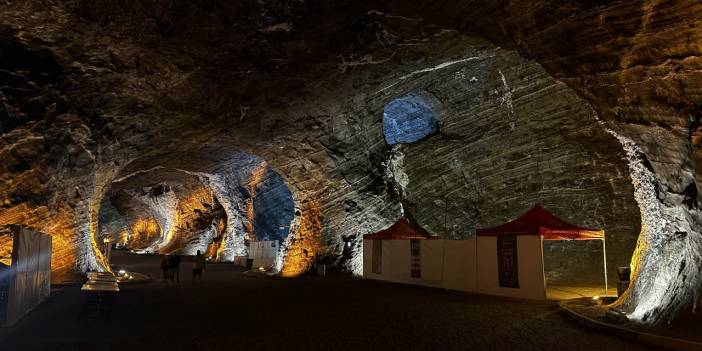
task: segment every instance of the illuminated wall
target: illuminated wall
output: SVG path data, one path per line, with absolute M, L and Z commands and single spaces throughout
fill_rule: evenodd
M 308 201 L 301 209 L 301 214 L 291 226 L 291 230 L 292 234 L 287 238 L 280 256 L 278 263 L 280 270 L 280 274 L 285 277 L 291 277 L 300 275 L 310 269 L 314 263 L 315 258 L 322 250 L 321 236 L 323 227 L 323 215 L 322 210 L 317 202 L 313 201 Z
M 143 249 L 150 246 L 155 242 L 159 240 L 161 236 L 161 229 L 157 220 L 151 216 L 146 218 L 139 218 L 133 223 L 131 225 L 129 229 L 130 237 L 126 247 L 129 249 Z
M 0 264 L 6 265 L 10 267 L 12 259 L 11 258 L 13 246 L 13 240 L 12 233 L 4 228 L 0 227 Z
M 404 96 L 396 98 L 385 105 L 383 116 L 383 130 L 387 144 L 391 145 L 403 143 L 412 143 L 420 140 L 438 131 L 438 125 L 433 104 L 430 97 L 425 92 L 414 92 Z
M 632 140 L 610 129 L 606 130 L 619 140 L 627 154 L 629 165 L 631 180 L 635 190 L 635 198 L 641 213 L 641 231 L 631 263 L 631 282 L 630 287 L 615 305 L 625 311 L 630 320 L 644 324 L 658 325 L 670 322 L 681 309 L 696 303 L 699 293 L 694 293 L 695 287 L 702 285 L 702 274 L 699 263 L 702 259 L 702 253 L 698 248 L 702 247 L 702 229 L 694 223 L 702 217 L 702 212 L 683 203 L 671 203 L 662 200 L 661 193 L 667 195 L 655 173 L 649 168 L 650 164 L 641 148 Z
M 290 224 L 294 216 L 294 204 L 292 195 L 281 176 L 271 168 L 267 167 L 265 174 L 256 192 L 253 203 L 255 212 L 254 225 L 256 236 L 258 240 L 278 240 L 281 244 L 288 235 Z
M 58 274 L 68 271 L 76 267 L 78 254 L 77 250 L 75 228 L 75 219 L 72 213 L 66 211 L 62 211 L 55 214 L 50 213 L 46 207 L 42 206 L 35 208 L 30 207 L 27 203 L 23 203 L 15 207 L 3 209 L 0 213 L 0 225 L 7 224 L 17 224 L 52 235 L 52 261 L 51 263 L 52 271 Z
M 176 252 L 187 255 L 194 255 L 198 250 L 202 253 L 205 253 L 214 241 L 223 233 L 225 228 L 222 224 L 225 216 L 223 208 L 213 195 L 212 190 L 204 186 L 181 197 L 178 207 L 179 220 L 174 231 L 174 239 L 165 247 L 160 252 L 167 253 L 171 253 Z

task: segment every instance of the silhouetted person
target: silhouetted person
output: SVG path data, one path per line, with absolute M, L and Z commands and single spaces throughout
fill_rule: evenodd
M 199 250 L 198 249 L 195 258 L 194 256 L 193 263 L 193 282 L 196 276 L 197 276 L 199 281 L 201 281 L 202 273 L 205 268 L 205 257 L 201 254 Z
M 175 255 L 171 256 L 170 269 L 170 278 L 172 282 L 175 279 L 176 282 L 179 282 L 179 274 L 181 259 L 179 255 L 175 254 Z
M 162 272 L 163 276 L 163 280 L 167 282 L 169 279 L 170 257 L 166 255 L 164 255 L 160 265 Z

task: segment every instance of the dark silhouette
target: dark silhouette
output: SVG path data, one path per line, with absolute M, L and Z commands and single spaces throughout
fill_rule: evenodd
M 178 254 L 174 254 L 176 255 L 171 256 L 169 271 L 170 271 L 169 275 L 172 282 L 175 279 L 176 282 L 179 282 L 179 274 L 180 268 L 181 258 Z
M 198 250 L 195 257 L 193 259 L 193 277 L 192 279 L 194 282 L 196 275 L 201 283 L 202 273 L 205 268 L 205 257 L 200 254 L 202 253 Z
M 169 256 L 165 255 L 164 255 L 160 265 L 161 271 L 162 269 L 163 280 L 167 282 L 169 279 L 169 274 L 170 260 Z

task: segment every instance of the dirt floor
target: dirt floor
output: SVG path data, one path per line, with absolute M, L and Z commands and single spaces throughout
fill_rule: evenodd
M 537 303 L 496 298 L 404 285 L 391 284 L 344 277 L 304 277 L 292 279 L 276 279 L 247 276 L 231 265 L 209 265 L 201 284 L 190 282 L 190 265 L 187 261 L 181 266 L 181 284 L 167 284 L 158 279 L 159 257 L 135 256 L 117 252 L 112 261 L 129 270 L 147 273 L 156 279 L 150 284 L 121 286 L 114 313 L 109 319 L 81 318 L 78 314 L 84 298 L 77 287 L 65 288 L 29 314 L 14 327 L 0 329 L 0 350 L 49 350 L 53 351 L 118 350 L 353 350 L 646 350 L 646 347 L 584 329 L 560 314 L 554 302 Z

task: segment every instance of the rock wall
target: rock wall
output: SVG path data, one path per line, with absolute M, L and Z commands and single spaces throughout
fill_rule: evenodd
M 609 127 L 641 151 L 640 159 L 650 167 L 655 181 L 655 196 L 647 198 L 656 205 L 641 203 L 641 210 L 654 205 L 661 208 L 662 230 L 655 234 L 647 232 L 652 223 L 645 223 L 633 267 L 639 270 L 632 294 L 626 297 L 626 310 L 634 314 L 639 322 L 654 324 L 665 323 L 682 308 L 692 305 L 702 284 L 702 276 L 699 265 L 688 265 L 690 259 L 699 255 L 701 238 L 700 203 L 701 158 L 699 101 L 700 97 L 700 31 L 697 25 L 702 14 L 702 5 L 695 1 L 569 1 L 565 2 L 524 0 L 503 3 L 434 1 L 430 2 L 396 2 L 390 6 L 396 14 L 419 14 L 426 19 L 467 32 L 479 32 L 498 43 L 518 49 L 520 53 L 536 60 L 553 76 L 569 85 L 580 95 L 589 101 Z M 655 302 L 642 304 L 636 296 L 659 296 Z M 659 266 L 679 267 L 679 272 L 660 272 Z
M 373 168 L 392 167 L 388 181 L 398 194 L 402 188 L 404 207 L 421 225 L 437 235 L 456 239 L 472 237 L 475 228 L 492 226 L 516 217 L 539 202 L 558 216 L 582 225 L 603 228 L 607 231 L 609 274 L 612 281 L 616 279 L 616 266 L 627 265 L 631 258 L 639 230 L 639 215 L 623 150 L 617 140 L 600 127 L 591 106 L 565 85 L 553 79 L 537 64 L 522 58 L 514 52 L 493 47 L 485 41 L 464 38 L 456 34 L 444 33 L 440 42 L 447 47 L 458 48 L 453 51 L 436 49 L 436 44 L 426 44 L 426 52 L 440 51 L 460 56 L 456 59 L 414 66 L 428 70 L 412 70 L 412 66 L 399 68 L 400 78 L 412 75 L 411 79 L 386 78 L 395 84 L 375 87 L 380 93 L 359 94 L 361 108 L 346 112 L 354 116 L 346 127 L 351 130 L 364 126 L 365 136 L 374 146 L 355 149 L 337 155 L 340 170 L 349 176 L 373 173 Z M 432 96 L 439 125 L 439 132 L 423 140 L 392 149 L 385 144 L 382 133 L 382 115 L 385 104 L 400 96 L 417 90 Z M 552 280 L 602 282 L 602 251 L 600 242 L 581 243 L 546 243 L 547 272 Z M 363 158 L 370 159 L 370 164 L 357 164 Z M 369 149 L 377 155 L 366 156 Z

